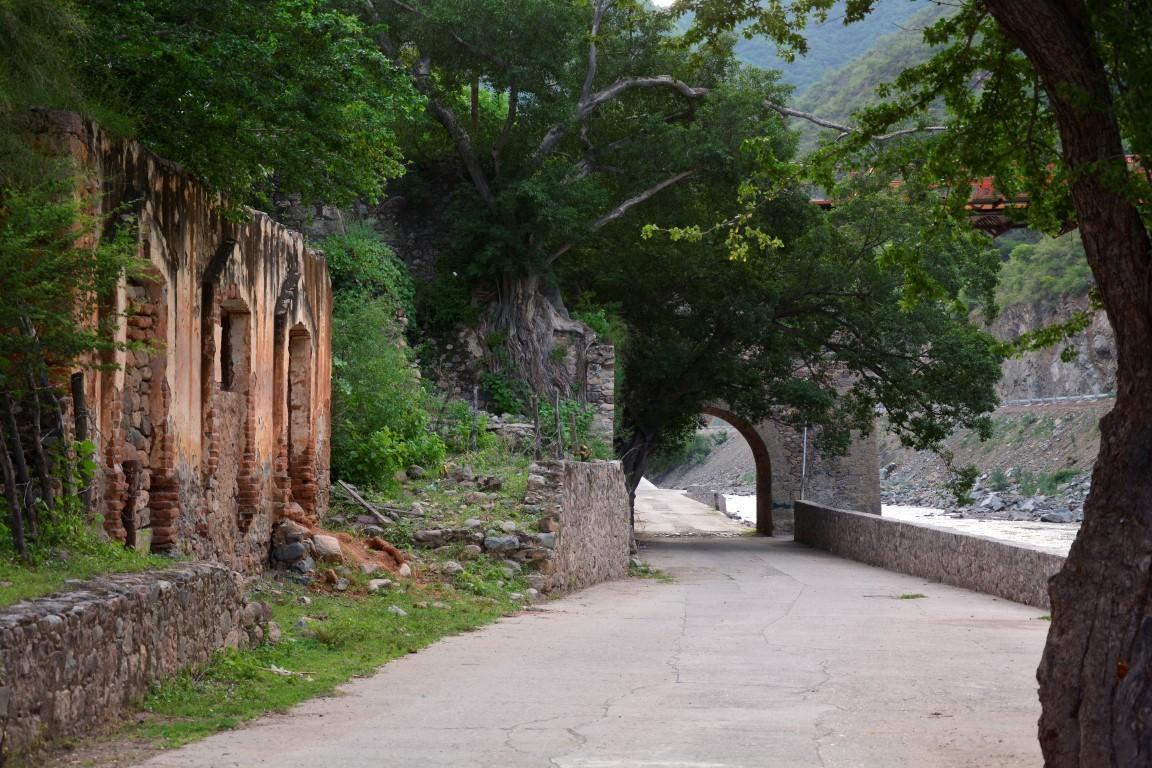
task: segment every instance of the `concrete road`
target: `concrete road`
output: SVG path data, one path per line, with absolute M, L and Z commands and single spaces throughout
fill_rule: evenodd
M 1041 765 L 1034 729 L 1039 712 L 1034 674 L 1048 626 L 1039 610 L 845 561 L 783 539 L 732 538 L 667 538 L 645 543 L 642 554 L 673 577 L 672 583 L 633 579 L 604 584 L 463 636 L 450 638 L 347 686 L 344 696 L 310 702 L 286 714 L 156 757 L 146 764 L 152 768 L 300 767 L 501 768 L 974 768 Z
M 639 486 L 636 492 L 636 530 L 639 537 L 689 536 L 698 535 L 721 536 L 734 536 L 750 533 L 752 529 L 737 522 L 706 505 L 688 498 L 682 490 L 660 489 L 649 485 L 651 487 Z

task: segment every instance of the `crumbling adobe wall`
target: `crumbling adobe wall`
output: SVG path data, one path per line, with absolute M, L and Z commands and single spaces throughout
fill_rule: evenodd
M 101 212 L 116 220 L 124 210 L 135 216 L 140 257 L 147 266 L 105 301 L 104 313 L 128 318 L 120 327 L 118 341 L 131 346 L 100 361 L 116 368 L 87 373 L 85 389 L 105 476 L 97 494 L 108 535 L 159 552 L 175 552 L 223 562 L 241 571 L 259 570 L 267 560 L 272 526 L 282 515 L 308 519 L 325 508 L 327 500 L 330 413 L 331 287 L 324 259 L 306 248 L 303 237 L 256 211 L 226 211 L 220 200 L 189 174 L 129 141 L 114 138 L 74 114 L 52 114 L 46 131 L 75 159 Z

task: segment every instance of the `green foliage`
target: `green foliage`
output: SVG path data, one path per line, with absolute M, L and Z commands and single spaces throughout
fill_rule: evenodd
M 680 467 L 696 466 L 703 463 L 711 454 L 715 446 L 721 444 L 723 440 L 718 441 L 713 437 L 697 432 L 686 436 L 683 441 L 667 446 L 661 447 L 652 457 L 649 464 L 649 471 L 656 476 Z M 726 433 L 718 433 L 717 437 L 722 434 L 726 438 Z
M 619 351 L 627 344 L 627 327 L 620 313 L 619 307 L 609 307 L 595 304 L 592 296 L 587 294 L 580 297 L 580 302 L 571 312 L 572 318 L 578 320 L 591 328 L 599 338 L 611 344 Z
M 403 172 L 393 131 L 398 121 L 411 117 L 415 106 L 409 85 L 376 47 L 370 31 L 353 15 L 328 0 L 89 0 L 78 6 L 89 31 L 81 62 L 90 93 L 130 118 L 137 136 L 163 156 L 179 162 L 240 202 L 266 202 L 273 189 L 338 204 L 360 195 L 374 200 L 382 194 L 385 180 Z
M 90 248 L 76 238 L 79 233 L 98 233 L 103 222 L 86 211 L 86 201 L 75 196 L 76 181 L 63 164 L 57 166 L 45 161 L 47 179 L 33 186 L 0 190 L 0 279 L 4 299 L 0 304 L 0 385 L 16 393 L 22 392 L 27 375 L 39 377 L 42 368 L 73 367 L 85 354 L 114 346 L 112 331 L 121 318 L 106 311 L 99 314 L 99 322 L 92 326 L 89 321 L 98 314 L 100 298 L 108 295 L 122 277 L 135 266 L 135 227 L 131 218 L 120 218 L 112 232 Z
M 1003 267 L 997 292 L 997 301 L 1000 305 L 1027 304 L 1050 308 L 1063 297 L 1081 297 L 1087 295 L 1094 285 L 1091 271 L 1087 264 L 1079 232 L 1075 232 L 1059 237 L 1044 237 L 1035 244 L 1024 243 L 1014 247 Z
M 449 272 L 442 272 L 432 281 L 420 281 L 416 283 L 415 300 L 415 322 L 422 335 L 440 338 L 448 336 L 452 331 L 461 326 L 470 327 L 474 325 L 478 316 L 478 309 L 473 305 L 470 285 L 467 280 Z
M 429 400 L 412 365 L 409 352 L 399 337 L 393 303 L 388 297 L 370 300 L 337 305 L 333 323 L 333 392 L 332 467 L 337 476 L 359 485 L 378 488 L 391 486 L 395 473 L 414 463 L 436 473 L 443 464 L 445 453 L 444 441 L 430 431 Z
M 1035 473 L 1027 471 L 1020 471 L 1018 479 L 1020 493 L 1025 496 L 1032 496 L 1038 494 L 1045 496 L 1053 496 L 1059 493 L 1060 489 L 1079 475 L 1079 471 L 1072 468 L 1064 468 L 1048 473 Z
M 998 492 L 1007 490 L 1009 486 L 1009 478 L 1003 469 L 999 468 L 994 468 L 989 476 L 989 487 L 993 490 Z
M 527 388 L 523 383 L 516 380 L 503 373 L 489 371 L 481 376 L 481 386 L 487 401 L 494 412 L 498 414 L 524 414 L 526 410 Z
M 348 304 L 364 298 L 386 297 L 396 309 L 410 316 L 414 307 L 415 287 L 406 266 L 372 229 L 360 224 L 352 224 L 343 235 L 333 235 L 323 240 L 319 247 L 325 254 L 333 289 L 339 303 Z
M 902 0 L 878 0 L 874 5 L 874 12 L 866 19 L 851 26 L 844 24 L 843 11 L 831 14 L 827 19 L 813 22 L 805 31 L 809 55 L 794 57 L 787 51 L 779 51 L 773 43 L 760 37 L 739 36 L 735 46 L 735 53 L 741 61 L 765 69 L 781 70 L 783 81 L 796 86 L 797 92 L 801 95 L 824 90 L 830 86 L 826 73 L 844 70 L 876 49 L 874 42 L 894 37 L 889 32 L 894 29 L 915 29 L 919 5 Z M 691 20 L 690 16 L 679 25 L 687 29 Z
M 476 411 L 464 400 L 451 400 L 444 403 L 436 415 L 436 432 L 440 435 L 450 452 L 454 454 L 462 454 L 472 451 L 487 451 L 495 447 L 498 439 L 488 431 L 488 417 L 486 413 Z
M 824 70 L 818 82 L 798 94 L 794 101 L 796 108 L 836 122 L 850 124 L 853 113 L 880 100 L 876 90 L 893 81 L 908 67 L 921 64 L 931 58 L 932 50 L 923 40 L 923 29 L 954 11 L 953 6 L 942 4 L 929 4 L 916 10 L 892 32 L 877 37 L 859 24 L 841 28 L 858 41 L 868 41 L 871 45 L 866 51 L 842 66 Z M 804 121 L 798 121 L 793 125 L 802 135 L 801 148 L 808 151 L 816 146 L 818 135 L 831 140 L 836 138 L 837 133 Z M 943 118 L 941 106 L 935 103 L 927 112 L 932 122 L 941 122 Z M 809 35 L 809 45 L 814 55 L 819 55 L 819 43 Z M 879 16 L 873 15 L 868 20 L 873 23 L 880 22 Z M 806 56 L 801 61 L 815 61 Z M 912 4 L 900 3 L 907 9 Z
M 948 471 L 948 479 L 945 485 L 948 491 L 952 493 L 958 504 L 963 505 L 969 505 L 973 503 L 971 492 L 979 475 L 979 470 L 974 466 L 955 467 L 952 463 L 952 457 L 947 454 L 943 454 Z
M 555 446 L 558 442 L 562 446 L 566 456 L 579 456 L 586 448 L 589 453 L 593 450 L 591 443 L 593 442 L 589 432 L 596 411 L 590 404 L 568 399 L 560 399 L 558 409 L 553 403 L 541 402 L 539 407 L 540 429 L 542 439 L 545 445 Z
M 265 713 L 281 712 L 306 699 L 331 694 L 348 679 L 373 673 L 379 666 L 425 647 L 443 637 L 470 630 L 517 609 L 506 596 L 521 585 L 514 581 L 501 587 L 489 581 L 483 582 L 484 597 L 448 586 L 412 586 L 372 596 L 329 596 L 313 593 L 308 607 L 297 604 L 295 590 L 278 585 L 272 601 L 273 617 L 285 630 L 285 641 L 244 651 L 227 651 L 216 656 L 205 668 L 156 684 L 142 705 L 149 715 L 137 728 L 139 734 L 171 748 L 231 728 Z M 393 605 L 404 609 L 406 617 L 388 611 Z M 312 620 L 297 628 L 296 623 L 305 615 Z M 429 607 L 432 602 L 443 603 L 447 608 Z

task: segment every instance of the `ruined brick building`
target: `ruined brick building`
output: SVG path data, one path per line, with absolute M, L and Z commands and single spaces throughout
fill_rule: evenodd
M 91 426 L 104 476 L 93 494 L 108 535 L 156 552 L 174 552 L 220 561 L 245 572 L 259 569 L 267 558 L 273 522 L 283 516 L 313 519 L 327 504 L 331 373 L 331 287 L 324 258 L 308 249 L 302 236 L 259 212 L 227 217 L 218 199 L 190 175 L 131 142 L 113 138 L 77 115 L 52 115 L 47 133 L 76 161 L 104 215 L 128 210 L 136 217 L 140 258 L 148 265 L 104 301 L 107 311 L 127 318 L 119 326 L 120 341 L 132 344 L 100 361 L 108 366 L 86 371 L 85 392 Z

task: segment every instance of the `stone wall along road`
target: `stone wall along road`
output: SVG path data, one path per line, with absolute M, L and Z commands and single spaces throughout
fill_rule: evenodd
M 1049 608 L 1047 581 L 1063 566 L 1064 558 L 1048 552 L 967 534 L 955 533 L 927 526 L 797 501 L 795 541 L 844 557 L 882 568 L 984 593 L 1044 609 Z
M 21 760 L 44 744 L 77 736 L 119 719 L 143 698 L 152 683 L 205 663 L 221 648 L 250 647 L 278 634 L 266 605 L 246 602 L 241 577 L 219 564 L 201 563 L 155 572 L 110 576 L 72 584 L 74 590 L 16 604 L 0 611 L 0 765 L 11 759 Z

